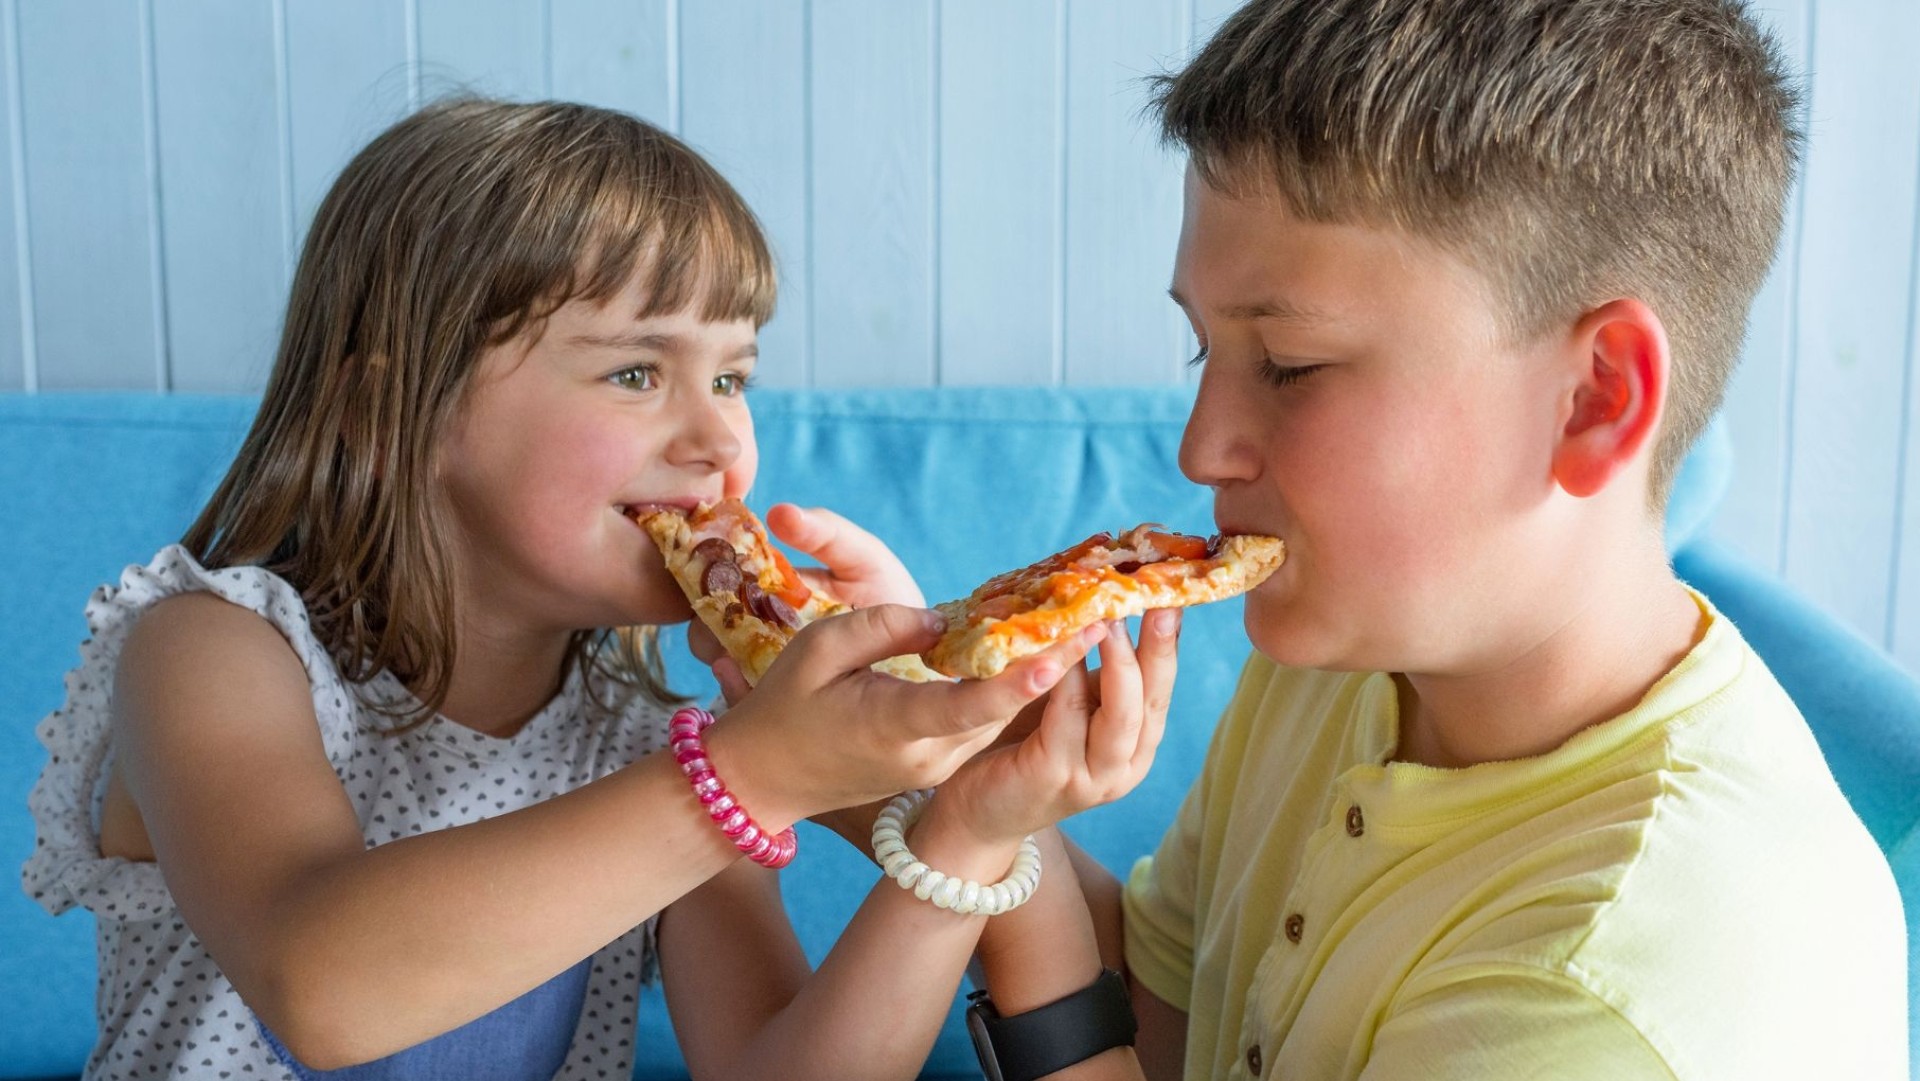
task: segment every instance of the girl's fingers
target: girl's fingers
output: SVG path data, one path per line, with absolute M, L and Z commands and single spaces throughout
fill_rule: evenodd
M 1070 777 L 1078 773 L 1080 764 L 1086 753 L 1089 721 L 1097 708 L 1093 686 L 1093 678 L 1082 661 L 1068 668 L 1048 699 L 1038 730 L 1028 743 L 1050 763 L 1056 776 Z
M 751 690 L 737 662 L 731 656 L 723 655 L 711 663 L 711 669 L 719 684 L 723 697 L 729 706 L 737 705 Z
M 877 537 L 838 514 L 824 508 L 802 508 L 794 504 L 782 503 L 769 508 L 765 522 L 776 537 L 823 564 L 832 578 L 856 580 L 884 580 L 910 586 L 912 579 L 895 554 Z M 923 604 L 916 587 L 912 596 L 901 595 L 898 599 Z
M 1055 688 L 1067 671 L 1082 660 L 1106 633 L 1103 627 L 1091 628 L 1042 652 L 1017 661 L 991 679 L 962 681 L 940 688 L 947 696 L 943 733 L 934 731 L 928 735 L 967 733 L 988 723 L 1001 726 L 1029 703 Z

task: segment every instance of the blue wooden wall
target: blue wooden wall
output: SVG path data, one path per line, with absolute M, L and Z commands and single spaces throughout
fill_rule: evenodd
M 632 111 L 683 135 L 732 178 L 769 227 L 784 275 L 780 313 L 763 334 L 764 380 L 775 386 L 1179 382 L 1192 344 L 1164 291 L 1177 229 L 1180 167 L 1141 121 L 1142 76 L 1178 62 L 1232 5 L 1230 0 L 0 0 L 0 389 L 115 388 L 246 391 L 262 385 L 299 236 L 328 181 L 358 144 L 421 101 L 451 89 L 591 101 Z M 1728 403 L 1740 466 L 1716 532 L 1917 668 L 1920 664 L 1920 440 L 1914 433 L 1920 119 L 1920 5 L 1911 0 L 1768 0 L 1755 6 L 1810 81 L 1810 152 L 1780 260 L 1754 311 L 1747 356 Z

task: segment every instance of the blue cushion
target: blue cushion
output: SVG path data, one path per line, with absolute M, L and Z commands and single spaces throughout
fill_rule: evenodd
M 762 511 L 773 498 L 834 507 L 891 542 L 934 600 L 961 595 L 987 576 L 1101 530 L 1155 520 L 1184 531 L 1211 532 L 1210 493 L 1181 479 L 1175 459 L 1191 391 L 1171 387 L 1132 389 L 946 388 L 941 390 L 756 392 L 763 466 L 753 502 Z M 254 412 L 254 399 L 133 394 L 0 396 L 0 565 L 14 568 L 0 582 L 0 790 L 0 864 L 17 869 L 33 840 L 23 801 L 42 762 L 31 726 L 60 702 L 60 675 L 76 661 L 87 593 L 181 534 L 217 482 Z M 91 1042 L 94 964 L 89 917 L 47 918 L 16 889 L 0 890 L 0 1003 L 0 1078 L 77 1073 Z M 1152 776 L 1123 802 L 1084 815 L 1070 826 L 1075 838 L 1117 872 L 1155 845 L 1203 757 L 1208 734 L 1248 650 L 1237 603 L 1190 612 L 1169 731 Z M 1847 790 L 1885 845 L 1910 836 L 1911 800 L 1900 770 L 1920 741 L 1913 729 L 1912 680 L 1837 646 L 1835 671 L 1814 667 L 1796 688 Z M 785 876 L 785 894 L 807 951 L 817 961 L 878 875 L 864 858 L 822 831 L 803 826 L 803 856 Z M 1748 628 L 1748 611 L 1778 611 L 1815 644 L 1835 641 L 1833 621 L 1798 610 L 1777 583 L 1749 572 L 1713 578 L 1707 564 L 1687 562 L 1681 567 L 1767 651 L 1771 639 Z M 1677 477 L 1667 525 L 1670 547 L 1692 540 L 1725 485 L 1730 455 L 1724 432 L 1711 429 Z M 643 1004 L 638 1078 L 680 1078 L 683 1069 L 657 993 Z M 936 1046 L 928 1075 L 978 1076 L 955 1011 Z M 1867 724 L 1857 760 L 1843 755 L 1862 700 L 1887 703 L 1884 724 Z M 679 689 L 708 694 L 712 681 L 678 649 L 669 668 Z M 1770 663 L 1793 672 L 1791 657 L 1767 655 Z M 1878 673 L 1865 684 L 1851 682 L 1857 670 Z

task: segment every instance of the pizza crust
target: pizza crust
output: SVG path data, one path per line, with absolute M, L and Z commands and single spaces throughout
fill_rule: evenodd
M 922 656 L 935 671 L 962 678 L 991 678 L 1017 659 L 1039 652 L 1095 623 L 1139 615 L 1152 609 L 1188 606 L 1232 598 L 1263 582 L 1284 561 L 1284 545 L 1278 538 L 1254 535 L 1228 536 L 1204 559 L 1169 558 L 1136 564 L 1137 569 L 1123 570 L 1133 560 L 1123 559 L 1140 537 L 1166 535 L 1146 532 L 1153 527 L 1141 526 L 1115 541 L 1103 534 L 1024 569 L 995 577 L 966 598 L 936 605 L 949 622 L 940 643 Z
M 749 684 L 755 686 L 802 626 L 852 609 L 821 590 L 804 585 L 771 546 L 763 523 L 737 499 L 702 505 L 691 512 L 665 508 L 636 515 L 663 556 L 667 568 L 688 598 L 695 614 L 736 661 Z M 736 590 L 708 591 L 708 578 L 716 550 L 701 551 L 702 544 L 716 539 L 726 542 L 744 583 Z M 914 682 L 942 681 L 947 678 L 928 668 L 919 657 L 910 655 L 877 662 L 873 669 Z M 796 598 L 804 594 L 802 604 L 764 601 L 765 596 Z M 763 595 L 761 601 L 748 603 L 748 582 Z

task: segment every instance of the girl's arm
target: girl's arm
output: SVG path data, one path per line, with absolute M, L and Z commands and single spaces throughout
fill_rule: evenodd
M 190 595 L 157 604 L 129 634 L 114 691 L 115 761 L 183 917 L 252 1008 L 303 1061 L 323 1069 L 380 1057 L 460 1025 L 524 993 L 651 916 L 737 860 L 739 854 L 703 813 L 670 755 L 651 756 L 567 795 L 485 821 L 369 847 L 321 743 L 305 671 L 283 637 L 259 617 L 209 595 Z M 863 671 L 877 657 L 926 648 L 938 636 L 916 612 L 878 607 L 809 628 L 767 679 L 780 693 L 744 705 L 708 735 L 709 750 L 732 789 L 773 829 L 828 807 L 938 780 L 987 741 L 1028 699 L 1029 665 L 1002 680 L 914 688 Z
M 767 943 L 777 927 L 791 941 L 783 916 L 760 898 L 762 907 L 678 903 L 661 922 L 662 961 L 677 1031 L 695 1078 L 913 1078 L 922 1066 L 987 919 L 939 910 L 882 878 L 812 979 L 792 951 L 754 950 L 733 936 L 752 925 L 751 942 Z M 1125 634 L 1093 629 L 1079 649 L 1104 636 L 1098 693 L 1084 667 L 1074 664 L 1052 691 L 1039 726 L 1027 740 L 982 755 L 944 785 L 909 838 L 916 857 L 945 872 L 987 883 L 1005 876 L 1022 837 L 1067 815 L 1123 795 L 1144 776 L 1160 737 L 1173 676 L 1175 619 L 1152 619 L 1138 659 Z M 1100 969 L 1091 922 L 1076 885 L 1058 904 L 1077 905 L 1078 922 L 1045 919 L 1080 936 L 1075 942 L 1032 940 L 1034 971 L 1056 970 L 1084 949 L 1089 961 L 1066 990 L 1078 990 Z M 738 988 L 771 951 L 791 959 L 779 971 L 781 994 L 739 995 Z M 1043 856 L 1042 897 L 1051 879 L 1077 882 L 1069 857 L 1056 841 Z M 1012 986 L 1040 982 L 1014 972 Z M 709 888 L 717 893 L 729 887 L 718 879 Z

